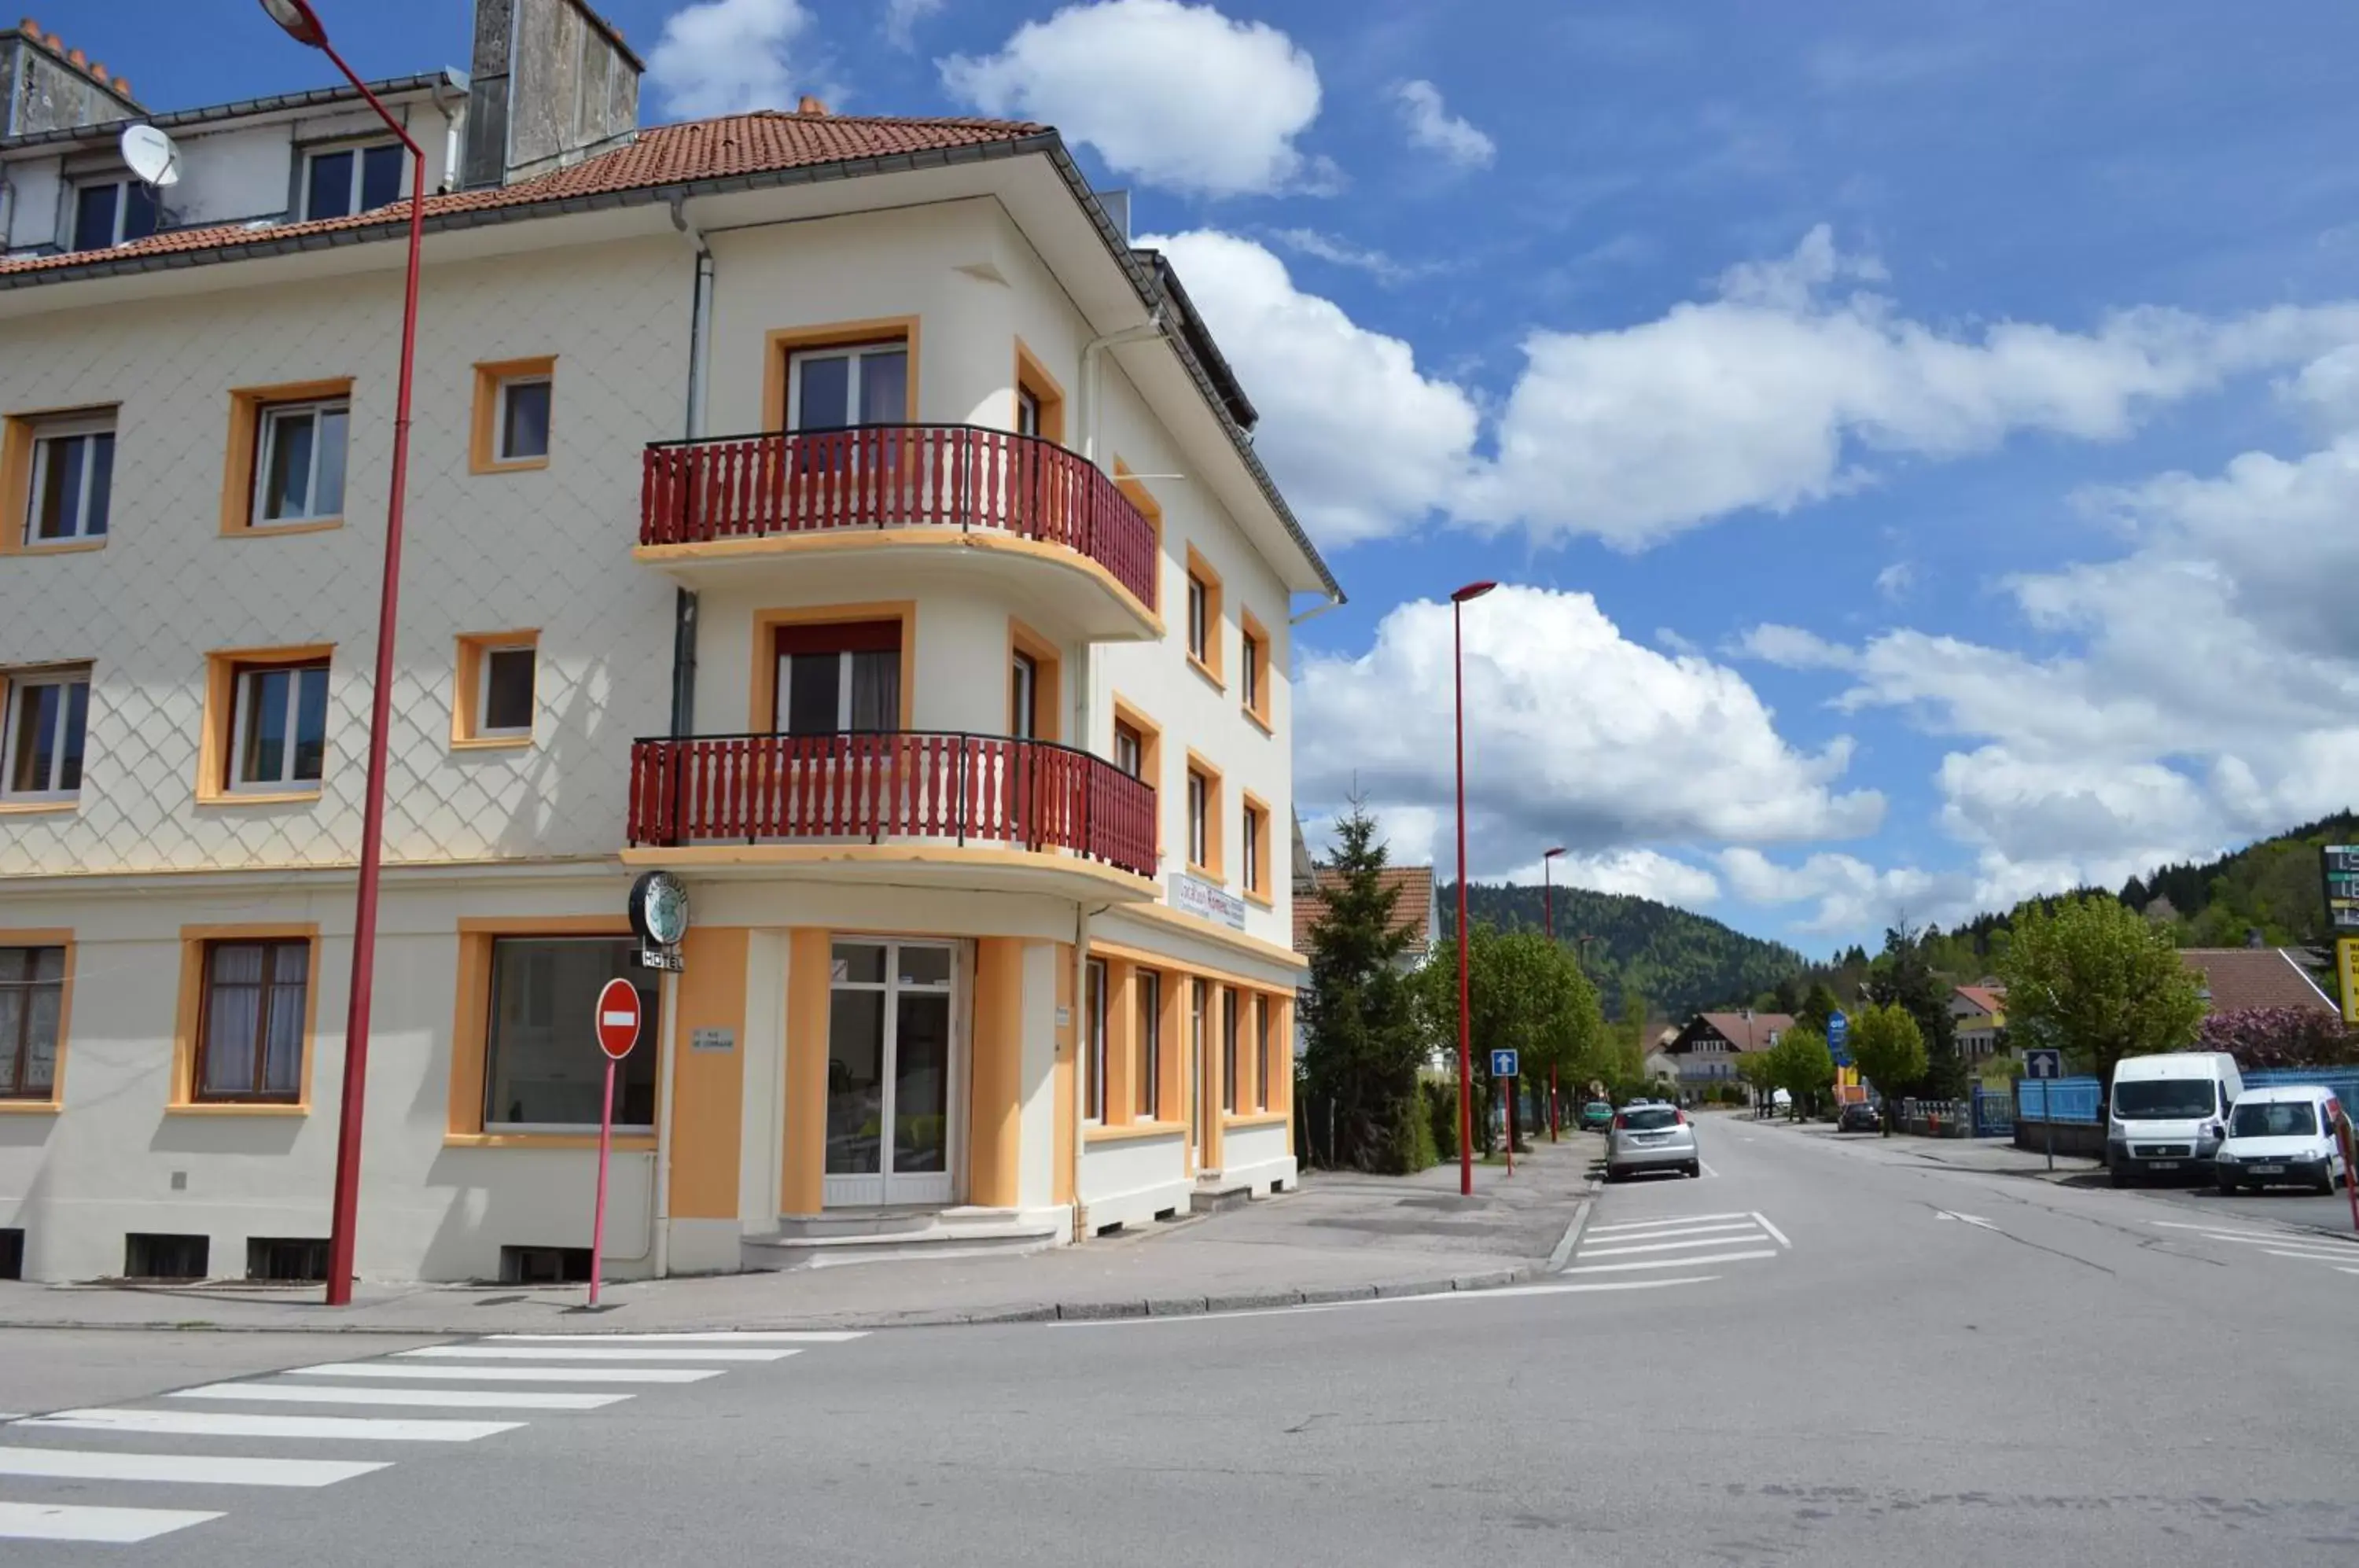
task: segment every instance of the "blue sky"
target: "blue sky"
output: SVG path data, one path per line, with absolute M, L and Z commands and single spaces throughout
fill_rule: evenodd
M 605 10 L 651 60 L 647 120 L 824 97 L 847 114 L 995 113 L 1055 122 L 1101 183 L 1133 190 L 1136 231 L 1163 240 L 1265 413 L 1259 444 L 1353 596 L 1297 633 L 1298 798 L 1313 828 L 1355 786 L 1385 817 L 1405 858 L 1448 852 L 1448 588 L 1487 576 L 1512 586 L 1468 610 L 1474 874 L 1536 878 L 1538 849 L 1566 843 L 1572 880 L 1668 898 L 1818 952 L 1899 919 L 1945 920 L 2086 877 L 2111 884 L 2160 858 L 2207 854 L 2349 803 L 2359 749 L 2359 640 L 2337 599 L 2359 551 L 2359 98 L 2348 87 L 2359 13 L 2338 0 L 1906 5 L 1280 0 L 1113 0 L 1064 6 L 973 0 L 609 0 Z M 130 76 L 151 106 L 180 106 L 317 83 L 321 71 L 246 5 L 122 0 L 76 17 L 69 40 Z M 468 0 L 318 1 L 344 50 L 369 75 L 467 62 Z

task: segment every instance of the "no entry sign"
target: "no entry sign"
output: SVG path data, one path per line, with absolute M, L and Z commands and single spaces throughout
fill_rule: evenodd
M 643 1009 L 637 989 L 628 981 L 618 977 L 610 979 L 601 990 L 596 1006 L 596 1036 L 601 1049 L 608 1058 L 618 1061 L 627 1056 L 634 1048 L 641 1031 Z

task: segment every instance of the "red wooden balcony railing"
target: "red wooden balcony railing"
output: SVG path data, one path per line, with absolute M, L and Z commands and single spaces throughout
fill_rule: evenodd
M 669 545 L 853 528 L 933 527 L 994 530 L 1067 547 L 1098 562 L 1150 611 L 1157 610 L 1159 548 L 1154 529 L 1108 474 L 1053 441 L 982 427 L 907 425 L 650 443 L 643 455 L 642 545 Z
M 888 732 L 810 735 L 754 735 L 640 739 L 633 746 L 628 831 L 630 844 L 672 847 L 723 842 L 922 840 L 1065 851 L 1151 878 L 1157 872 L 1155 789 L 1097 756 L 1046 742 L 954 733 Z

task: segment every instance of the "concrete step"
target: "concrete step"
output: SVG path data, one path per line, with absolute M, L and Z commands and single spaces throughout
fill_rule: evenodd
M 958 1209 L 934 1212 L 929 1225 L 811 1232 L 804 1216 L 796 1217 L 797 1229 L 770 1236 L 743 1238 L 740 1248 L 743 1266 L 749 1270 L 780 1271 L 864 1263 L 950 1258 L 993 1254 L 1018 1254 L 1049 1249 L 1059 1243 L 1066 1222 L 1052 1218 L 1021 1218 L 1009 1210 Z

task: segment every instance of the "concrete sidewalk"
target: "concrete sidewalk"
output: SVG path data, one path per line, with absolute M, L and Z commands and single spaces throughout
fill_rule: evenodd
M 453 1334 L 518 1332 L 607 1333 L 737 1329 L 842 1329 L 1177 1314 L 1492 1288 L 1525 1280 L 1560 1266 L 1595 1192 L 1590 1167 L 1603 1156 L 1602 1138 L 1576 1134 L 1519 1159 L 1512 1179 L 1498 1166 L 1477 1167 L 1473 1198 L 1461 1198 L 1454 1163 L 1403 1179 L 1310 1172 L 1297 1192 L 1148 1231 L 1041 1253 L 884 1261 L 826 1269 L 608 1284 L 596 1314 L 583 1309 L 583 1287 L 362 1286 L 349 1309 L 324 1308 L 319 1287 L 0 1284 L 0 1327 L 103 1327 Z

